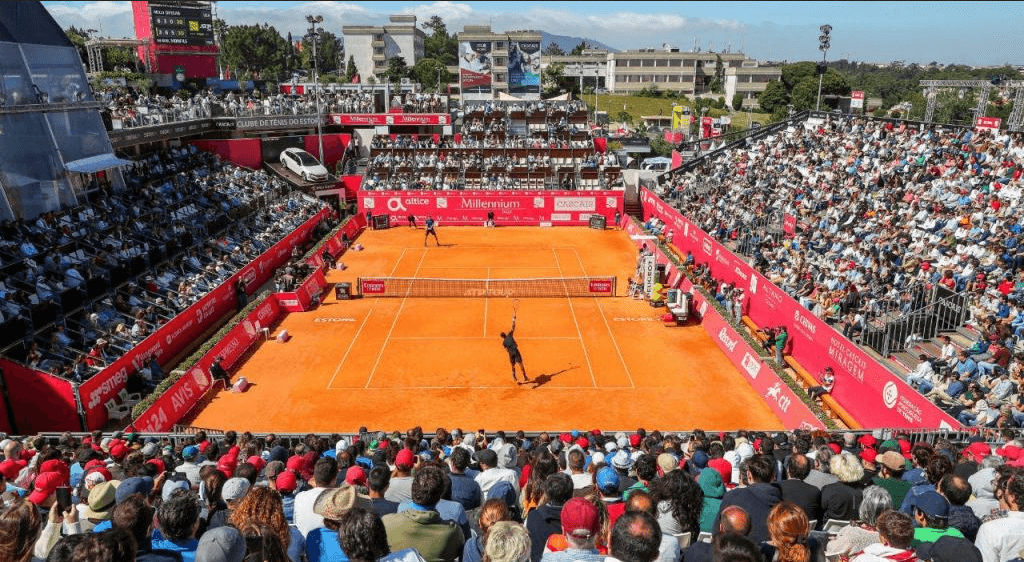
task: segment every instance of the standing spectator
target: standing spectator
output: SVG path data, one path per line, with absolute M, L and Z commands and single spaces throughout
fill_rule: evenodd
M 700 520 L 700 532 L 711 532 L 714 527 L 714 521 L 720 509 L 722 499 L 726 491 L 721 475 L 717 470 L 710 468 L 706 468 L 700 472 L 697 482 L 703 493 L 703 499 Z
M 830 464 L 831 472 L 840 480 L 822 488 L 821 501 L 823 513 L 822 517 L 826 522 L 830 519 L 850 521 L 856 518 L 863 497 L 861 485 L 864 475 L 864 469 L 858 458 L 848 452 L 843 452 L 831 459 Z
M 999 507 L 1006 511 L 1006 515 L 981 523 L 975 544 L 981 552 L 984 562 L 1004 562 L 1019 555 L 1024 546 L 1024 476 L 1018 468 L 1001 474 L 996 486 L 999 491 L 996 495 L 999 500 Z
M 693 538 L 700 532 L 700 517 L 703 506 L 703 492 L 700 487 L 689 474 L 681 470 L 674 470 L 656 481 L 651 493 L 657 504 L 659 527 L 664 534 L 676 535 L 689 532 Z
M 653 562 L 658 556 L 663 535 L 654 516 L 642 511 L 625 513 L 616 523 L 611 532 L 611 558 L 623 562 Z
M 767 526 L 768 516 L 772 507 L 782 500 L 780 489 L 770 484 L 774 476 L 774 460 L 765 455 L 755 455 L 747 461 L 746 477 L 749 483 L 747 487 L 737 488 L 726 493 L 721 504 L 723 509 L 733 505 L 742 507 L 748 514 L 752 523 L 750 538 L 757 542 L 769 540 L 770 536 Z M 719 526 L 720 512 L 715 521 L 715 527 Z
M 377 466 L 370 470 L 367 480 L 368 489 L 373 511 L 382 517 L 387 514 L 396 513 L 398 509 L 398 503 L 387 500 L 385 496 L 390 483 L 391 475 L 386 466 Z
M 413 468 L 416 462 L 416 457 L 413 451 L 407 448 L 402 448 L 395 457 L 395 470 L 390 479 L 389 484 L 384 497 L 389 501 L 399 504 L 404 501 L 411 499 L 411 489 L 413 480 L 412 473 Z
M 410 547 L 416 548 L 423 557 L 430 560 L 456 561 L 461 555 L 464 543 L 463 534 L 456 523 L 442 520 L 435 508 L 444 491 L 446 476 L 442 470 L 434 466 L 426 466 L 418 470 L 413 479 L 412 492 L 413 509 L 389 515 L 382 518 L 387 532 L 389 546 L 393 550 L 399 550 Z
M 467 511 L 475 509 L 481 506 L 481 489 L 474 479 L 465 473 L 470 463 L 470 454 L 464 447 L 457 447 L 452 450 L 449 460 L 450 468 L 449 479 L 451 483 L 451 499 L 461 504 Z
M 188 490 L 177 491 L 169 498 L 162 502 L 157 511 L 157 519 L 159 526 L 161 539 L 152 539 L 152 550 L 168 550 L 180 553 L 184 562 L 196 562 L 196 551 L 198 544 L 195 535 L 200 519 L 200 506 L 198 498 Z
M 783 325 L 779 329 L 776 335 L 775 342 L 775 353 L 776 363 L 781 366 L 783 363 L 783 354 L 788 338 L 788 332 L 787 327 Z
M 499 467 L 499 456 L 493 449 L 484 449 L 476 453 L 476 458 L 480 465 L 481 471 L 474 480 L 479 484 L 482 494 L 486 495 L 493 486 L 500 481 L 505 481 L 513 486 L 517 494 L 519 493 L 518 475 L 515 470 Z
M 539 562 L 549 536 L 560 533 L 561 529 L 561 512 L 566 502 L 573 496 L 573 486 L 571 478 L 564 473 L 559 472 L 551 475 L 545 481 L 545 494 L 547 501 L 530 512 L 526 519 L 526 527 L 529 532 L 532 546 L 530 559 L 534 562 Z
M 562 529 L 567 545 L 567 549 L 556 552 L 546 552 L 542 555 L 541 562 L 600 562 L 604 560 L 604 555 L 600 554 L 596 546 L 600 529 L 600 516 L 598 508 L 589 501 L 583 498 L 572 498 L 564 505 L 560 515 Z
M 368 502 L 360 498 L 356 488 L 348 485 L 338 488 L 334 488 L 323 492 L 318 498 L 314 507 L 315 512 L 323 518 L 324 526 L 310 531 L 305 540 L 305 552 L 309 562 L 345 562 L 346 554 L 339 544 L 339 534 L 343 517 L 350 510 L 357 507 L 361 503 L 368 507 Z
M 479 532 L 465 542 L 461 562 L 482 562 L 484 550 L 484 538 L 489 528 L 496 522 L 510 520 L 510 510 L 503 500 L 496 498 L 486 501 L 479 511 Z
M 322 457 L 315 463 L 313 472 L 314 488 L 296 494 L 294 504 L 294 513 L 295 525 L 304 536 L 308 536 L 312 530 L 323 526 L 323 517 L 314 511 L 314 506 L 321 494 L 328 490 L 336 487 L 338 470 L 337 461 L 330 457 Z
M 198 544 L 196 552 L 196 558 L 205 562 L 242 562 L 246 555 L 246 540 L 239 531 L 232 527 L 220 527 L 204 533 Z M 137 561 L 142 559 L 137 557 Z
M 780 489 L 782 500 L 792 502 L 802 507 L 810 520 L 821 522 L 821 490 L 814 486 L 803 481 L 810 472 L 811 462 L 805 455 L 792 454 L 786 462 L 786 479 L 775 484 Z
M 488 562 L 525 562 L 529 559 L 531 547 L 529 534 L 523 526 L 511 521 L 500 521 L 493 525 L 485 538 L 485 557 Z
M 232 512 L 229 518 L 230 524 L 236 528 L 242 528 L 250 524 L 265 526 L 269 528 L 277 535 L 285 549 L 291 562 L 299 562 L 304 551 L 303 537 L 297 528 L 290 526 L 285 518 L 283 505 L 280 493 L 266 486 L 257 486 L 249 490 L 239 502 Z
M 112 518 L 112 528 L 128 531 L 134 537 L 137 547 L 136 562 L 179 562 L 182 558 L 179 553 L 166 550 L 153 550 L 151 537 L 154 509 L 148 505 L 145 497 L 141 494 L 132 494 L 117 504 L 113 511 Z

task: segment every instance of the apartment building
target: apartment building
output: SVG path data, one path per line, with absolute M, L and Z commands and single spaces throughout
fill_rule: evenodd
M 390 58 L 399 56 L 403 57 L 409 68 L 424 56 L 424 43 L 425 33 L 416 26 L 417 19 L 415 15 L 390 15 L 388 24 L 383 26 L 361 25 L 342 26 L 346 57 L 352 57 L 360 75 L 365 83 L 370 75 L 377 76 L 387 70 Z

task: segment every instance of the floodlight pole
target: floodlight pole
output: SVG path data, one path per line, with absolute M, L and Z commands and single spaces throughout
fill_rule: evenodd
M 306 19 L 311 25 L 308 31 L 310 37 L 313 43 L 314 83 L 314 96 L 316 105 L 317 119 L 317 133 L 320 164 L 326 168 L 324 161 L 322 131 L 322 115 L 318 82 L 318 72 L 317 49 L 319 39 L 319 35 L 322 30 L 317 28 L 317 24 L 323 21 L 323 17 L 320 15 L 312 16 L 307 14 Z
M 819 74 L 819 83 L 816 107 L 816 111 L 820 111 L 821 91 L 822 91 L 823 77 L 827 69 L 827 51 L 830 45 L 830 33 L 833 27 L 825 23 L 825 25 L 820 26 L 821 35 L 819 37 L 819 48 L 823 53 L 822 65 Z

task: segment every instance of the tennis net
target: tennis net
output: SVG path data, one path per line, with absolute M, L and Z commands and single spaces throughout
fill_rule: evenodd
M 381 277 L 357 278 L 357 289 L 360 295 L 366 297 L 500 297 L 523 298 L 608 297 L 616 295 L 616 277 L 601 277 L 530 278 L 522 279 L 465 279 L 431 278 Z

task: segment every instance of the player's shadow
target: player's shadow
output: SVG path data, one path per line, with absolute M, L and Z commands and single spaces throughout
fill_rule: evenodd
M 524 383 L 520 383 L 520 385 L 532 385 L 530 389 L 536 389 L 550 382 L 554 377 L 571 370 L 581 368 L 577 365 L 572 365 L 559 371 L 548 374 L 542 374 Z

